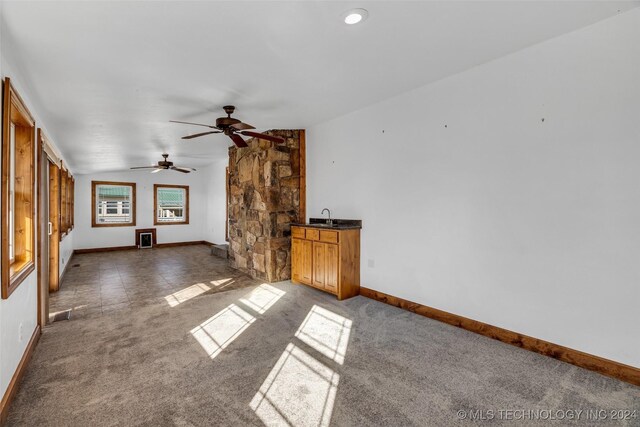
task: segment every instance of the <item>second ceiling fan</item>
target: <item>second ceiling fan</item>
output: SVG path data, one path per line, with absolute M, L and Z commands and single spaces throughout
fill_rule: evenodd
M 159 161 L 156 165 L 150 166 L 132 167 L 129 169 L 153 169 L 150 173 L 155 173 L 159 172 L 163 170 L 172 170 L 184 173 L 189 173 L 196 170 L 195 168 L 187 167 L 183 167 L 175 166 L 173 162 L 168 161 L 169 154 L 164 153 L 166 154 L 162 154 L 163 160 Z
M 276 143 L 283 143 L 285 138 L 249 131 L 251 130 L 256 128 L 237 119 L 231 117 L 236 107 L 230 105 L 223 108 L 228 117 L 221 117 L 216 119 L 215 125 L 211 125 L 172 120 L 169 122 L 201 126 L 207 127 L 215 130 L 190 135 L 182 137 L 182 139 L 190 139 L 212 134 L 223 133 L 229 137 L 238 148 L 248 147 L 247 143 L 240 135 L 262 139 Z

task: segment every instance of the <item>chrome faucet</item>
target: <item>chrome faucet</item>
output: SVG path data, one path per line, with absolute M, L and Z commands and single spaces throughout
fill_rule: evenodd
M 321 213 L 322 216 L 325 212 L 326 210 L 328 213 L 328 218 L 326 222 L 326 223 L 330 225 L 334 222 L 333 221 L 331 218 L 331 212 L 328 208 L 324 208 Z

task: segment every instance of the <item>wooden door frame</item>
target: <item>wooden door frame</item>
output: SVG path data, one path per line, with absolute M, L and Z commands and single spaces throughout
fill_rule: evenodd
M 230 198 L 229 200 L 230 194 L 230 180 L 229 169 L 228 165 L 225 169 L 225 242 L 229 242 L 229 208 Z
M 36 235 L 37 245 L 36 254 L 37 276 L 37 316 L 38 324 L 40 328 L 47 324 L 48 318 L 48 283 L 45 291 L 42 276 L 44 268 L 44 261 L 42 255 L 42 249 L 45 239 L 42 227 L 43 223 L 45 210 L 42 202 L 42 198 L 48 187 L 48 182 L 43 179 L 43 162 L 47 161 L 44 146 L 44 136 L 42 129 L 38 128 L 36 156 L 37 172 L 36 178 L 37 210 L 37 228 Z M 49 238 L 48 233 L 46 233 L 46 241 L 47 247 Z M 47 203 L 48 201 L 48 191 L 47 193 Z
M 49 292 L 57 292 L 59 289 L 59 261 L 60 231 L 60 174 L 61 168 L 54 162 L 48 159 L 49 177 L 49 196 L 48 200 L 49 206 L 49 220 L 52 224 L 52 233 L 49 237 Z M 51 185 L 51 178 L 56 179 L 56 186 Z M 55 258 L 55 262 L 51 262 L 52 253 Z M 56 211 L 52 212 L 52 205 L 55 207 Z M 52 197 L 55 199 L 52 204 Z M 55 216 L 52 219 L 52 214 Z
M 298 223 L 306 223 L 306 130 L 303 129 L 299 131 L 299 210 Z

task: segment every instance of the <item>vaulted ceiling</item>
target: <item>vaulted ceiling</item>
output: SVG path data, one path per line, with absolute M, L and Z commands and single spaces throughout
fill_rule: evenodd
M 171 119 L 211 123 L 222 114 L 222 105 L 237 105 L 235 116 L 261 130 L 276 128 L 304 128 L 363 107 L 540 42 L 580 28 L 638 6 L 636 1 L 446 1 L 323 1 L 268 1 L 130 2 L 2 1 L 2 52 L 20 73 L 51 135 L 76 174 L 121 169 L 156 162 L 164 150 L 181 163 L 198 166 L 226 156 L 229 139 L 217 134 L 185 142 L 179 137 L 206 129 L 167 122 Z M 369 10 L 369 20 L 354 26 L 344 25 L 342 13 L 356 6 Z

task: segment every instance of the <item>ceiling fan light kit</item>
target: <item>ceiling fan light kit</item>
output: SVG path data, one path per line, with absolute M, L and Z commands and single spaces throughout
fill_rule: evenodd
M 280 137 L 249 131 L 256 128 L 253 126 L 242 122 L 238 119 L 231 117 L 235 110 L 235 106 L 229 105 L 222 107 L 228 117 L 221 117 L 217 118 L 214 125 L 171 120 L 170 122 L 184 124 L 208 127 L 215 130 L 189 135 L 182 137 L 182 139 L 191 139 L 213 134 L 222 133 L 229 137 L 238 148 L 248 147 L 247 143 L 240 135 L 261 139 L 277 143 L 284 143 L 284 139 Z

